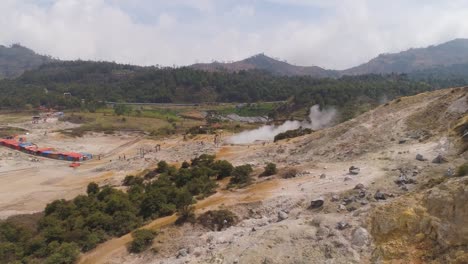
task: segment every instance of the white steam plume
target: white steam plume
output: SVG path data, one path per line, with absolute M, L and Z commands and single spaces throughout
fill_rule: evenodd
M 319 108 L 319 105 L 315 105 L 310 108 L 309 120 L 305 121 L 285 121 L 281 126 L 267 125 L 263 126 L 257 129 L 242 132 L 229 138 L 226 142 L 233 144 L 247 144 L 252 143 L 256 141 L 273 141 L 274 137 L 278 134 L 284 132 L 288 130 L 298 129 L 300 127 L 306 128 L 310 128 L 316 130 L 325 127 L 331 123 L 334 119 L 336 115 L 336 110 L 332 108 L 321 111 Z

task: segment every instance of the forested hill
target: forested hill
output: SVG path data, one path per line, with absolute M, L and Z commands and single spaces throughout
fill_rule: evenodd
M 19 108 L 43 105 L 54 107 L 80 107 L 83 98 L 86 105 L 101 101 L 114 101 L 160 103 L 238 102 L 248 102 L 290 100 L 289 110 L 315 104 L 340 106 L 349 104 L 358 100 L 377 102 L 383 98 L 392 98 L 403 95 L 408 95 L 433 89 L 429 84 L 410 81 L 406 75 L 390 75 L 386 76 L 374 75 L 347 77 L 336 79 L 318 79 L 302 76 L 279 76 L 256 70 L 235 73 L 219 72 L 208 72 L 186 68 L 167 68 L 141 67 L 104 62 L 72 61 L 49 63 L 41 66 L 37 69 L 25 72 L 20 78 L 0 81 L 0 102 L 2 107 Z M 71 96 L 64 96 L 64 93 L 71 93 Z
M 298 76 L 309 76 L 319 78 L 334 77 L 338 77 L 339 73 L 338 71 L 324 69 L 317 66 L 300 66 L 292 65 L 284 61 L 274 59 L 263 54 L 258 54 L 243 60 L 227 63 L 218 62 L 208 63 L 200 63 L 189 66 L 195 69 L 203 70 L 212 72 L 217 71 L 237 72 L 241 70 L 263 70 L 277 75 Z
M 7 47 L 0 45 L 0 79 L 5 78 L 13 78 L 21 75 L 24 71 L 38 68 L 42 64 L 53 61 L 53 59 L 47 56 L 43 56 L 38 54 L 31 50 L 18 44 L 15 44 L 10 47 Z

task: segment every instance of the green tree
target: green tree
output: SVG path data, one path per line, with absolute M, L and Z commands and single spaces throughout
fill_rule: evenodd
M 137 230 L 132 233 L 133 240 L 130 244 L 128 248 L 129 252 L 135 253 L 139 253 L 147 249 L 151 246 L 156 234 L 154 231 L 146 229 L 139 229 L 141 230 Z
M 225 160 L 218 160 L 213 163 L 212 167 L 216 172 L 217 170 L 217 179 L 219 180 L 231 175 L 232 172 L 234 168 L 232 164 L 229 162 Z
M 252 179 L 250 175 L 253 171 L 252 166 L 248 164 L 244 165 L 243 165 L 235 167 L 232 173 L 232 176 L 230 180 L 230 185 L 244 185 L 249 184 L 252 180 Z
M 276 164 L 273 163 L 269 163 L 265 166 L 264 171 L 261 175 L 262 176 L 268 176 L 275 175 L 277 172 Z
M 92 182 L 88 184 L 87 189 L 87 194 L 90 195 L 99 193 L 99 191 L 100 189 L 98 184 L 94 182 Z
M 115 105 L 114 106 L 114 113 L 119 116 L 122 115 L 126 115 L 131 113 L 132 112 L 132 108 L 130 106 L 123 104 L 117 104 Z
M 159 163 L 158 161 L 156 172 L 160 173 L 164 173 L 169 171 L 169 166 L 167 162 L 165 161 L 160 161 Z
M 80 252 L 78 246 L 74 243 L 65 243 L 67 242 L 63 243 L 47 258 L 45 262 L 47 264 L 70 264 L 75 263 L 75 262 L 78 258 Z

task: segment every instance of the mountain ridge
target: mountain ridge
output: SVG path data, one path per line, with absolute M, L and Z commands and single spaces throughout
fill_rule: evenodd
M 434 68 L 468 63 L 468 39 L 458 38 L 453 40 L 436 45 L 432 45 L 420 48 L 411 48 L 407 50 L 395 53 L 383 53 L 365 63 L 343 70 L 337 70 L 325 69 L 318 66 L 299 66 L 290 64 L 286 62 L 269 57 L 262 53 L 255 55 L 240 61 L 225 63 L 220 62 L 206 63 L 199 63 L 188 66 L 196 69 L 210 71 L 221 71 L 236 72 L 242 70 L 253 70 L 251 69 L 264 70 L 276 74 L 291 76 L 292 75 L 306 75 L 319 78 L 330 77 L 334 78 L 347 75 L 383 74 L 396 73 L 407 73 Z
M 7 78 L 14 78 L 19 76 L 26 71 L 38 68 L 42 64 L 54 61 L 50 56 L 46 56 L 38 54 L 32 50 L 19 44 L 14 44 L 8 47 L 0 44 L 0 79 Z
M 199 63 L 188 66 L 196 69 L 208 71 L 222 71 L 235 72 L 243 70 L 253 70 L 251 69 L 264 70 L 274 74 L 291 76 L 298 75 L 307 75 L 320 78 L 333 77 L 338 77 L 337 71 L 324 69 L 318 66 L 297 66 L 268 56 L 263 53 L 259 53 L 240 61 L 225 63 L 220 62 L 206 63 Z
M 226 62 L 198 63 L 186 66 L 194 69 L 211 72 L 236 72 L 248 70 L 259 70 L 268 72 L 275 75 L 294 76 L 309 76 L 317 78 L 336 78 L 346 75 L 384 74 L 397 73 L 409 73 L 433 69 L 450 67 L 454 65 L 468 64 L 468 39 L 459 38 L 436 45 L 432 45 L 420 48 L 411 48 L 407 50 L 395 53 L 386 53 L 380 54 L 367 62 L 347 69 L 341 70 L 326 69 L 318 66 L 300 66 L 291 64 L 285 61 L 268 56 L 263 53 L 260 53 L 239 61 Z M 18 44 L 14 44 L 9 47 L 0 45 L 0 78 L 14 78 L 19 76 L 26 71 L 38 68 L 40 65 L 59 60 L 53 59 L 49 56 L 39 55 L 32 50 Z

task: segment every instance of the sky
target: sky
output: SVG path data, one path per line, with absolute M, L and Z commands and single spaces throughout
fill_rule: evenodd
M 141 65 L 181 66 L 201 62 L 240 60 L 259 53 L 284 60 L 292 64 L 308 66 L 314 65 L 331 69 L 345 69 L 365 62 L 381 53 L 398 52 L 413 47 L 423 47 L 448 41 L 457 38 L 468 38 L 468 0 L 440 1 L 436 0 L 249 0 L 30 0 L 1 0 L 0 33 L 0 45 L 19 43 L 40 53 L 62 59 L 102 60 Z

